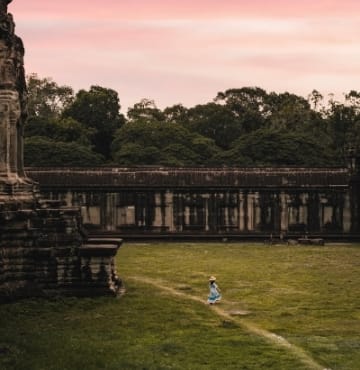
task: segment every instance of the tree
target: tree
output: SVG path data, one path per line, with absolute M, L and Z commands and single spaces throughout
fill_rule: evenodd
M 211 163 L 212 158 L 217 154 L 219 150 L 213 141 L 198 134 L 192 133 L 179 124 L 163 122 L 145 122 L 140 119 L 139 121 L 129 122 L 116 132 L 115 139 L 112 146 L 112 151 L 114 160 L 117 164 L 129 165 L 133 164 L 140 165 L 176 165 L 181 166 L 185 165 L 206 164 Z
M 321 104 L 324 98 L 323 97 L 323 96 L 320 92 L 315 89 L 308 95 L 308 100 L 311 105 L 312 103 L 312 106 L 314 111 L 318 111 L 322 109 L 322 105 Z
M 310 134 L 271 129 L 260 129 L 238 139 L 234 142 L 231 149 L 221 157 L 227 160 L 229 164 L 252 166 L 264 165 L 273 166 L 285 165 L 290 166 L 320 166 L 331 165 L 333 162 L 333 157 L 329 154 L 328 149 L 322 145 L 319 141 Z
M 307 132 L 307 133 L 311 132 L 315 135 L 318 135 L 326 130 L 325 126 L 326 124 L 322 117 L 321 113 L 316 111 L 311 108 L 309 101 L 302 97 L 286 92 L 281 94 L 271 93 L 268 96 L 269 113 L 267 121 L 267 127 L 277 130 L 283 130 L 296 131 L 300 133 Z
M 111 151 L 110 147 L 115 133 L 125 122 L 124 116 L 120 114 L 120 106 L 117 92 L 111 89 L 98 86 L 91 86 L 89 91 L 81 90 L 77 93 L 74 100 L 71 105 L 66 108 L 63 114 L 64 117 L 71 117 L 84 125 L 88 128 L 93 129 L 92 143 L 96 152 L 101 154 L 109 160 Z
M 130 122 L 140 121 L 147 122 L 160 121 L 164 121 L 165 117 L 162 111 L 158 108 L 153 100 L 146 99 L 142 99 L 139 103 L 134 104 L 134 106 L 128 109 L 127 115 Z
M 351 108 L 353 117 L 351 127 L 348 133 L 347 139 L 348 149 L 354 148 L 360 151 L 360 92 L 352 90 L 347 94 L 345 95 L 346 103 Z
M 346 103 L 351 106 L 354 110 L 356 114 L 359 114 L 360 112 L 360 92 L 353 90 L 352 90 L 347 94 L 345 94 Z
M 219 92 L 216 97 L 215 101 L 226 105 L 235 113 L 239 116 L 243 113 L 249 110 L 262 113 L 266 111 L 266 98 L 267 94 L 266 91 L 258 87 L 244 87 L 237 89 L 229 89 L 224 92 Z
M 228 149 L 232 141 L 241 135 L 242 131 L 242 127 L 234 113 L 226 106 L 214 103 L 210 103 L 203 105 L 198 105 L 193 108 L 190 108 L 187 113 L 187 120 L 184 124 L 189 130 L 211 139 L 215 142 L 216 145 L 223 149 Z
M 164 118 L 166 122 L 170 123 L 174 123 L 183 124 L 187 123 L 189 118 L 188 117 L 189 110 L 181 104 L 177 104 L 170 107 L 166 107 L 163 112 Z
M 219 92 L 215 98 L 215 102 L 225 105 L 228 109 L 230 109 L 237 118 L 243 132 L 250 132 L 264 126 L 265 120 L 268 114 L 267 94 L 266 91 L 258 87 L 245 87 L 238 89 L 230 89 L 223 92 Z
M 80 123 L 72 118 L 47 118 L 34 116 L 30 118 L 25 126 L 24 135 L 25 137 L 40 136 L 56 141 L 69 142 L 76 142 L 86 146 L 91 146 L 91 137 L 93 134 L 93 130 L 85 127 Z
M 60 86 L 50 78 L 46 78 L 40 79 L 35 73 L 28 77 L 29 105 L 29 118 L 27 123 L 24 127 L 24 135 L 26 139 L 25 150 L 25 163 L 28 165 L 72 165 L 99 164 L 105 161 L 103 157 L 92 152 L 91 139 L 94 133 L 94 129 L 88 128 L 81 123 L 70 117 L 62 117 L 62 113 L 73 101 L 74 96 L 72 88 L 67 86 Z
M 360 117 L 359 108 L 354 102 L 347 98 L 347 103 L 343 104 L 335 101 L 330 101 L 330 108 L 328 112 L 328 121 L 329 129 L 332 140 L 333 147 L 337 154 L 339 164 L 344 164 L 348 149 L 351 147 L 355 147 L 359 148 L 360 142 Z
M 48 138 L 34 136 L 25 139 L 24 143 L 25 149 L 25 153 L 24 162 L 26 166 L 90 166 L 99 165 L 104 162 L 104 158 L 100 155 L 92 152 L 88 146 L 84 146 L 74 142 L 64 142 L 52 140 Z
M 28 113 L 30 118 L 31 117 L 54 118 L 60 116 L 61 112 L 71 103 L 74 97 L 73 89 L 68 86 L 60 86 L 49 77 L 45 78 L 39 78 L 37 74 L 30 74 L 27 78 L 28 104 Z

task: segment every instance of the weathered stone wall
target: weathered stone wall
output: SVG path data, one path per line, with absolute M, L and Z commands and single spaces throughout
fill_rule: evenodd
M 350 206 L 352 218 L 351 223 L 351 230 L 356 233 L 360 231 L 360 157 L 359 155 L 353 158 L 353 163 L 350 169 L 352 175 L 349 183 L 350 201 Z
M 245 234 L 299 234 L 348 235 L 359 232 L 356 210 L 354 204 L 355 191 L 351 191 L 349 170 L 343 169 L 279 169 L 274 168 L 260 169 L 195 169 L 141 168 L 74 169 L 57 170 L 45 169 L 30 169 L 31 176 L 39 182 L 43 193 L 48 197 L 65 201 L 70 206 L 80 206 L 83 223 L 88 230 L 123 234 L 144 233 Z
M 62 207 L 54 202 L 42 203 L 42 208 L 9 210 L 0 212 L 0 302 L 11 300 L 19 297 L 61 294 L 82 295 L 92 295 L 116 294 L 120 286 L 120 281 L 116 275 L 114 258 L 121 243 L 120 239 L 104 245 L 87 239 L 79 226 L 81 222 L 78 208 Z
M 78 208 L 66 208 L 56 201 L 44 201 L 39 195 L 36 184 L 25 175 L 23 164 L 23 128 L 27 114 L 26 108 L 27 100 L 25 75 L 23 63 L 24 49 L 21 39 L 15 35 L 15 24 L 12 16 L 7 10 L 8 5 L 13 0 L 0 0 L 0 303 L 20 297 L 63 293 L 77 295 L 116 294 L 119 290 L 121 283 L 115 272 L 114 256 L 122 240 L 90 240 L 82 233 L 80 212 Z

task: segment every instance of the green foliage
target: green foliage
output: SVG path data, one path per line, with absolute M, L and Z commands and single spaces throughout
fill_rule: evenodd
M 313 111 L 311 110 L 309 102 L 303 98 L 292 94 L 286 93 L 278 94 L 272 93 L 267 96 L 270 103 L 271 110 L 269 116 L 269 124 L 266 126 L 276 129 L 286 129 L 290 131 L 297 130 L 301 131 L 308 122 L 312 120 L 312 115 Z
M 174 123 L 183 124 L 187 122 L 188 118 L 189 110 L 181 104 L 178 104 L 170 107 L 166 107 L 163 112 L 165 121 L 170 123 Z
M 198 133 L 213 140 L 217 146 L 223 149 L 228 149 L 233 140 L 234 140 L 244 132 L 242 125 L 242 123 L 228 107 L 213 103 L 209 103 L 204 105 L 198 105 L 193 108 L 189 109 L 187 114 L 188 118 L 184 124 L 190 130 Z
M 25 164 L 31 166 L 42 166 L 89 165 L 104 163 L 104 158 L 100 155 L 92 152 L 91 141 L 96 131 L 94 128 L 88 127 L 71 117 L 62 117 L 63 111 L 69 108 L 73 102 L 74 97 L 72 88 L 67 86 L 60 86 L 50 78 L 39 78 L 35 73 L 27 77 L 28 95 L 28 109 L 29 117 L 28 121 L 24 127 L 25 145 Z
M 90 148 L 75 142 L 64 142 L 51 140 L 51 139 L 39 136 L 31 136 L 33 137 L 26 138 L 24 143 L 25 153 L 24 163 L 27 166 L 94 166 L 102 164 L 104 162 L 104 158 L 100 155 L 92 152 Z
M 243 136 L 234 142 L 231 149 L 225 154 L 227 160 L 236 165 L 269 165 L 278 165 L 297 166 L 301 165 L 308 166 L 322 166 L 331 165 L 333 159 L 327 153 L 327 149 L 323 147 L 319 141 L 309 134 L 270 129 L 261 129 Z
M 183 144 L 174 142 L 164 147 L 162 151 L 162 155 L 161 164 L 168 165 L 179 165 L 177 166 L 189 165 L 199 162 L 199 154 L 195 152 L 192 148 Z
M 84 90 L 80 90 L 76 95 L 73 103 L 64 110 L 63 115 L 65 117 L 71 117 L 94 131 L 92 138 L 92 143 L 94 146 L 94 150 L 109 159 L 110 157 L 110 147 L 116 130 L 120 128 L 124 122 L 124 118 L 120 113 L 120 107 L 118 94 L 116 91 L 98 86 L 91 86 L 89 91 Z
M 220 102 L 226 105 L 230 109 L 238 116 L 240 116 L 244 113 L 251 111 L 259 114 L 259 118 L 265 114 L 266 110 L 266 105 L 267 95 L 266 91 L 258 87 L 244 87 L 239 89 L 230 89 L 223 92 L 219 92 L 216 97 L 214 101 Z
M 119 150 L 114 153 L 113 156 L 114 161 L 116 164 L 127 165 L 135 165 L 152 164 L 157 163 L 160 157 L 160 151 L 155 147 L 150 145 L 145 147 L 136 143 L 124 143 Z
M 360 94 L 353 91 L 347 95 L 347 103 L 343 104 L 338 102 L 332 101 L 330 107 L 328 117 L 328 123 L 330 135 L 332 139 L 332 146 L 337 153 L 338 157 L 343 160 L 346 156 L 347 150 L 352 147 L 360 148 L 360 97 L 359 99 Z
M 113 159 L 117 164 L 130 165 L 176 165 L 180 166 L 205 163 L 210 163 L 213 156 L 217 153 L 218 149 L 212 140 L 190 132 L 184 127 L 178 124 L 163 122 L 146 122 L 140 120 L 138 121 L 125 124 L 122 128 L 117 131 L 112 147 Z
M 73 89 L 68 86 L 60 86 L 50 78 L 39 78 L 37 74 L 30 74 L 27 78 L 28 106 L 28 113 L 30 117 L 54 118 L 59 116 L 64 108 L 68 106 L 73 101 Z
M 28 76 L 29 104 L 29 121 L 25 128 L 25 137 L 41 136 L 58 142 L 77 143 L 87 147 L 87 152 L 94 151 L 104 157 L 107 162 L 122 165 L 167 165 L 171 166 L 224 165 L 254 166 L 258 165 L 333 166 L 345 166 L 347 153 L 350 148 L 360 149 L 360 92 L 353 90 L 345 95 L 345 102 L 339 103 L 332 98 L 327 102 L 318 90 L 312 90 L 307 99 L 288 92 L 280 93 L 268 92 L 258 87 L 246 87 L 229 89 L 218 93 L 213 102 L 187 108 L 179 104 L 160 110 L 153 100 L 143 99 L 129 108 L 127 121 L 121 113 L 117 91 L 99 86 L 91 86 L 89 90 L 79 90 L 75 97 L 71 87 L 59 85 L 50 78 L 40 78 L 34 74 Z
M 216 102 L 223 104 L 230 109 L 237 118 L 244 132 L 249 132 L 263 127 L 270 108 L 267 103 L 268 97 L 266 91 L 258 87 L 244 87 L 239 89 L 230 89 L 224 92 L 218 93 L 215 99 Z
M 137 103 L 132 107 L 128 109 L 127 115 L 130 122 L 142 121 L 143 122 L 164 121 L 165 117 L 162 111 L 156 107 L 155 101 L 147 99 L 143 99 L 138 103 Z
M 70 142 L 76 142 L 86 146 L 90 146 L 93 130 L 86 128 L 85 126 L 71 118 L 43 118 L 45 117 L 31 117 L 25 126 L 24 135 L 26 137 L 40 136 L 49 138 L 55 141 Z

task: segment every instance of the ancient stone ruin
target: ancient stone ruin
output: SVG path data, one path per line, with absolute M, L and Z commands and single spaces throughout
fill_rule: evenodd
M 80 206 L 83 223 L 92 235 L 109 236 L 121 235 L 128 240 L 176 238 L 181 240 L 197 238 L 199 241 L 205 238 L 233 240 L 263 240 L 272 236 L 278 239 L 282 237 L 295 239 L 308 238 L 339 240 L 360 240 L 360 158 L 354 154 L 349 168 L 220 168 L 121 167 L 103 168 L 30 168 L 26 170 L 39 182 L 41 192 L 49 198 L 64 201 L 70 206 Z
M 20 297 L 57 294 L 90 295 L 117 294 L 121 286 L 121 281 L 116 274 L 114 258 L 121 243 L 120 239 L 88 239 L 81 226 L 81 216 L 78 208 L 65 207 L 62 202 L 42 199 L 38 191 L 37 184 L 25 175 L 23 159 L 23 127 L 27 117 L 27 95 L 23 60 L 24 50 L 22 40 L 13 33 L 15 26 L 12 15 L 7 12 L 8 4 L 13 0 L 0 0 L 0 302 Z

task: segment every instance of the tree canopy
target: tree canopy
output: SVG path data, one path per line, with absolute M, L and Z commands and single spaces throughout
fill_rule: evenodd
M 80 90 L 75 94 L 70 86 L 60 86 L 50 78 L 40 78 L 34 74 L 28 76 L 29 118 L 25 128 L 25 164 L 30 165 L 123 165 L 218 166 L 335 166 L 344 165 L 347 151 L 351 148 L 360 148 L 360 92 L 353 90 L 344 95 L 344 102 L 336 101 L 331 95 L 327 101 L 315 88 L 306 98 L 289 92 L 275 93 L 256 87 L 236 88 L 217 93 L 213 101 L 188 108 L 180 104 L 160 109 L 152 99 L 143 99 L 128 109 L 126 118 L 122 113 L 118 93 L 112 89 L 94 85 L 88 90 Z
M 94 166 L 102 164 L 104 160 L 101 155 L 95 153 L 88 147 L 75 142 L 65 142 L 52 140 L 48 138 L 33 136 L 25 139 L 24 146 L 26 154 L 24 160 L 25 166 Z
M 30 117 L 54 118 L 59 116 L 63 110 L 73 101 L 74 95 L 73 89 L 71 87 L 63 85 L 63 86 L 58 85 L 52 78 L 41 78 L 36 74 L 32 74 L 27 77 L 28 105 L 28 113 Z
M 159 122 L 154 121 L 146 122 L 140 120 L 126 124 L 116 132 L 112 147 L 113 158 L 115 163 L 121 165 L 128 165 L 135 164 L 182 166 L 191 165 L 210 164 L 212 159 L 219 151 L 212 139 L 204 137 L 188 130 L 183 126 L 175 123 Z
M 76 120 L 88 128 L 93 129 L 92 141 L 95 151 L 101 154 L 106 158 L 110 159 L 110 149 L 112 140 L 113 140 L 115 131 L 121 127 L 124 122 L 124 117 L 120 113 L 120 106 L 118 93 L 114 90 L 98 86 L 91 86 L 89 91 L 81 90 L 77 93 L 74 100 L 63 112 L 63 117 L 70 117 Z

